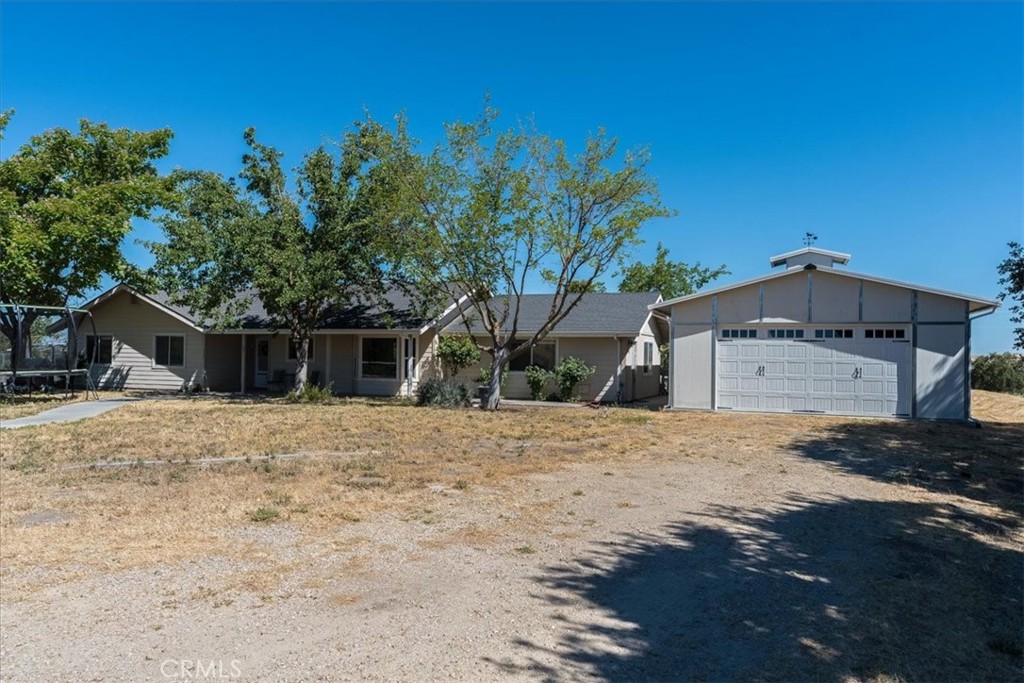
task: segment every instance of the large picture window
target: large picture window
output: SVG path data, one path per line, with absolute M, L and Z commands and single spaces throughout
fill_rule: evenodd
M 156 335 L 155 340 L 154 364 L 158 366 L 175 367 L 183 367 L 185 364 L 185 337 L 182 335 Z
M 367 378 L 381 378 L 398 379 L 397 338 L 362 338 L 361 376 Z
M 104 335 L 97 336 L 89 334 L 86 338 L 86 345 L 85 358 L 86 362 L 94 362 L 98 364 L 108 364 L 112 363 L 112 336 Z
M 554 341 L 547 341 L 538 343 L 530 350 L 515 358 L 509 362 L 509 371 L 514 372 L 518 372 L 525 371 L 526 367 L 533 365 L 549 371 L 554 369 L 556 362 L 556 346 Z

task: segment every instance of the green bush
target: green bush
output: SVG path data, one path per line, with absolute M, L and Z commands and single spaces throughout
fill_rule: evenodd
M 525 374 L 527 383 L 530 389 L 532 400 L 539 401 L 544 400 L 546 384 L 553 379 L 553 373 L 538 366 L 531 365 L 525 368 Z
M 450 336 L 442 336 L 439 341 L 438 352 L 439 357 L 448 377 L 454 377 L 462 370 L 478 362 L 480 358 L 480 350 L 468 335 L 452 335 Z
M 469 392 L 465 385 L 450 379 L 431 378 L 422 382 L 417 389 L 417 405 L 424 406 L 447 407 L 464 407 L 470 405 L 470 397 Z
M 574 391 L 579 383 L 589 378 L 596 371 L 596 367 L 587 366 L 582 360 L 570 356 L 562 359 L 554 369 L 553 374 L 557 387 L 558 399 L 565 402 L 579 400 Z
M 481 368 L 481 370 L 477 382 L 482 385 L 488 385 L 490 381 L 491 371 L 489 367 Z M 505 387 L 509 372 L 507 364 L 503 369 L 500 380 L 500 385 Z
M 971 387 L 977 389 L 1024 395 L 1024 355 L 1008 353 L 994 353 L 979 357 L 973 360 L 971 375 Z
M 285 401 L 291 403 L 325 403 L 330 402 L 333 398 L 332 383 L 322 388 L 316 385 L 311 382 L 307 382 L 301 391 L 291 390 L 285 397 Z

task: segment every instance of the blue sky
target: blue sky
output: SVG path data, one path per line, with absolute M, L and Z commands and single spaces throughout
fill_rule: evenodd
M 818 246 L 853 253 L 850 269 L 988 297 L 998 294 L 995 270 L 1010 240 L 1024 240 L 1023 104 L 1024 5 L 1017 3 L 598 3 L 287 4 L 245 3 L 54 4 L 3 2 L 0 106 L 17 110 L 0 153 L 6 157 L 30 135 L 55 126 L 74 127 L 80 117 L 136 128 L 172 127 L 176 136 L 166 165 L 237 173 L 243 148 L 241 133 L 249 125 L 296 164 L 304 151 L 338 135 L 367 108 L 380 119 L 405 110 L 415 135 L 431 143 L 439 137 L 442 122 L 478 113 L 485 91 L 510 119 L 534 115 L 540 129 L 575 144 L 602 126 L 627 146 L 648 145 L 665 201 L 679 216 L 650 225 L 638 258 L 649 258 L 660 239 L 675 258 L 729 266 L 731 281 L 767 273 L 769 256 L 799 247 L 805 230 L 819 234 Z M 1011 345 L 1011 323 L 1003 310 L 975 323 L 974 352 L 1005 350 Z M 149 260 L 146 250 L 130 244 L 129 255 L 144 266 Z M 139 225 L 136 237 L 157 238 L 151 226 Z

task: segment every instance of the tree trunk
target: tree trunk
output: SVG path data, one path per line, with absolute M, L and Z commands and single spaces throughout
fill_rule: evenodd
M 494 350 L 486 400 L 481 403 L 481 408 L 485 410 L 492 411 L 498 410 L 500 402 L 501 382 L 501 377 L 509 351 L 505 348 L 496 349 Z
M 292 337 L 296 344 L 296 356 L 297 362 L 293 390 L 297 393 L 301 393 L 304 389 L 307 382 L 308 370 L 308 359 L 310 343 L 310 335 L 307 333 L 302 333 L 297 337 Z

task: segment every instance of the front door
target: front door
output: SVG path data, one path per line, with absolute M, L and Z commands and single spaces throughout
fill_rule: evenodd
M 254 388 L 261 389 L 266 389 L 267 385 L 269 368 L 269 340 L 261 339 L 256 341 L 256 359 L 254 379 Z

